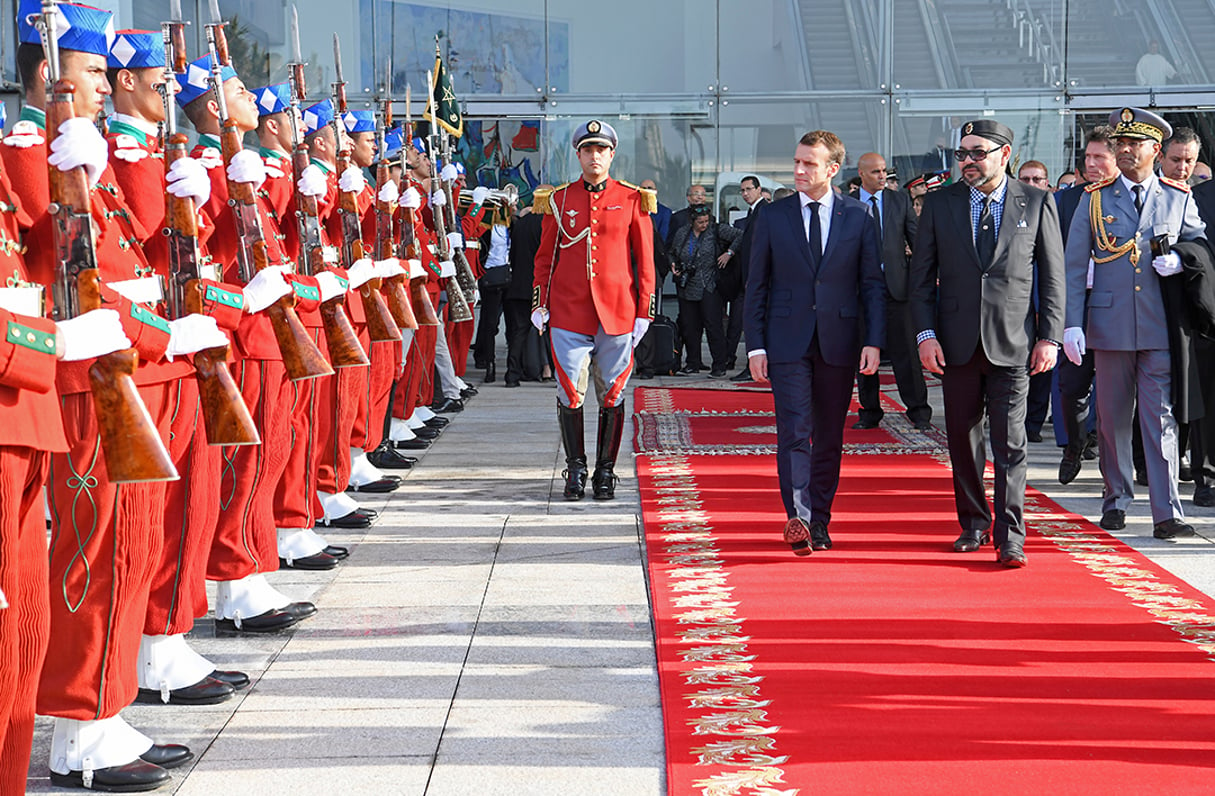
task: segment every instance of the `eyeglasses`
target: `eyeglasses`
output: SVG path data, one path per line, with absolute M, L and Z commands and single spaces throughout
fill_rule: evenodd
M 1027 184 L 1049 184 L 1047 178 L 1043 176 L 1024 176 L 1018 178 L 1020 182 Z
M 984 161 L 988 155 L 1001 149 L 1001 145 L 988 150 L 978 149 L 973 150 L 959 149 L 953 151 L 954 158 L 960 163 L 969 160 L 976 162 Z

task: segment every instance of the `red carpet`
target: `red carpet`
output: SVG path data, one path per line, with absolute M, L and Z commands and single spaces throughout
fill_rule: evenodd
M 690 434 L 678 438 L 657 436 L 638 459 L 666 729 L 670 794 L 1049 793 L 1207 794 L 1215 790 L 1215 604 L 1092 525 L 1036 493 L 1027 499 L 1029 568 L 1009 571 L 996 566 L 993 551 L 960 556 L 949 549 L 958 531 L 944 453 L 882 453 L 895 439 L 881 431 L 850 433 L 831 530 L 836 549 L 797 559 L 779 537 L 784 518 L 776 483 L 773 439 L 730 439 L 728 426 L 772 426 L 749 397 L 721 390 L 642 390 L 637 395 L 639 438 L 665 421 L 646 417 L 647 408 L 669 401 L 680 408 Z M 936 441 L 922 438 L 916 449 L 929 451 Z

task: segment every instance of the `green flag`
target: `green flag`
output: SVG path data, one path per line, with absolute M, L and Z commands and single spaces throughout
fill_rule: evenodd
M 424 114 L 424 118 L 440 126 L 457 138 L 462 136 L 463 130 L 462 114 L 453 89 L 450 76 L 442 60 L 441 55 L 436 45 L 436 60 L 433 72 L 429 106 Z

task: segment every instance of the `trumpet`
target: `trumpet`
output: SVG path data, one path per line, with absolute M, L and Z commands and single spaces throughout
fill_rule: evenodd
M 485 203 L 494 205 L 503 209 L 517 206 L 519 198 L 518 188 L 513 184 L 508 183 L 503 189 L 491 189 L 486 198 Z M 471 191 L 465 191 L 461 193 L 459 204 L 462 210 L 472 207 Z

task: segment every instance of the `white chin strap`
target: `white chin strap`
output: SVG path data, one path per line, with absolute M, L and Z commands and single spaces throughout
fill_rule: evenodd
M 363 486 L 381 480 L 385 477 L 383 473 L 368 461 L 365 451 L 361 448 L 351 448 L 351 467 L 350 484 L 357 486 Z
M 186 641 L 183 634 L 173 635 L 142 636 L 137 660 L 138 670 L 138 684 L 140 688 L 159 691 L 163 702 L 167 704 L 170 698 L 170 691 L 190 686 L 200 682 L 216 669 L 214 665 L 191 648 Z
M 277 532 L 277 544 L 279 557 L 286 560 L 290 566 L 296 559 L 308 558 L 323 551 L 327 544 L 323 538 L 318 535 L 310 528 L 291 528 L 285 529 L 279 528 Z
M 215 614 L 218 619 L 233 619 L 239 628 L 241 619 L 255 617 L 270 611 L 283 608 L 292 601 L 271 586 L 266 580 L 264 575 L 259 573 L 235 581 L 221 581 L 217 583 Z
M 317 494 L 324 511 L 323 521 L 329 522 L 346 516 L 360 508 L 359 504 L 345 492 L 334 494 L 318 491 Z
M 392 442 L 406 441 L 416 439 L 416 436 L 408 424 L 408 420 L 403 420 L 396 418 L 392 418 L 390 425 L 389 437 Z
M 93 771 L 129 764 L 152 748 L 153 741 L 127 724 L 119 714 L 106 719 L 85 721 L 56 717 L 53 730 L 50 761 L 50 770 L 60 774 L 67 774 L 73 771 L 83 771 L 86 788 L 90 787 Z

